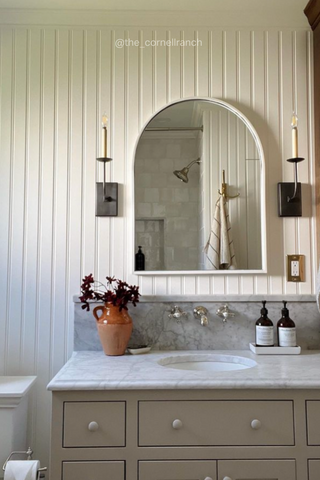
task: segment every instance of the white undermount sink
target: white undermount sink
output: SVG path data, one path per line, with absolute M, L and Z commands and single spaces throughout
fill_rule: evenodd
M 182 370 L 196 371 L 215 372 L 222 372 L 240 370 L 248 369 L 258 365 L 255 361 L 251 359 L 239 356 L 225 354 L 189 354 L 187 355 L 180 355 L 162 358 L 158 362 L 158 364 L 167 368 Z

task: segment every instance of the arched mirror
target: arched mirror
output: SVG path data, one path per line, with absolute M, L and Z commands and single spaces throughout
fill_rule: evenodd
M 136 146 L 134 179 L 135 201 L 135 246 L 136 260 L 135 268 L 136 272 L 209 273 L 260 272 L 265 271 L 265 188 L 263 151 L 258 136 L 250 122 L 240 112 L 224 102 L 217 100 L 191 99 L 174 103 L 162 110 L 152 118 L 142 133 Z

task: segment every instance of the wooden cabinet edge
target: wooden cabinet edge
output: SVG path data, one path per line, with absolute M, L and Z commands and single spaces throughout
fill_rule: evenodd
M 320 0 L 310 0 L 306 6 L 304 10 L 305 15 L 306 15 L 312 30 L 315 30 L 320 21 Z

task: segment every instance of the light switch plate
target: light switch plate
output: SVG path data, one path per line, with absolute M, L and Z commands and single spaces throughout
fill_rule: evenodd
M 287 281 L 290 282 L 304 282 L 305 280 L 305 256 L 303 255 L 288 255 L 287 258 Z

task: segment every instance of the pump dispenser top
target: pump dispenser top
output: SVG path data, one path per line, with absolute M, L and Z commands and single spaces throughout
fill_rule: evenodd
M 256 346 L 267 347 L 274 346 L 274 336 L 273 325 L 272 321 L 268 317 L 268 310 L 266 307 L 266 300 L 262 301 L 261 316 L 257 321 L 255 331 L 256 329 Z
M 283 301 L 283 304 L 284 306 L 281 311 L 282 312 L 282 316 L 285 317 L 289 317 L 289 311 L 287 307 L 286 308 L 287 302 L 288 301 Z
M 266 304 L 267 302 L 266 301 L 262 301 L 262 303 L 263 307 L 260 312 L 261 314 L 261 316 L 266 316 L 268 313 L 268 309 L 266 308 Z
M 289 317 L 289 311 L 287 307 L 287 301 L 283 301 L 283 307 L 281 311 L 282 317 L 278 322 L 277 326 L 278 342 L 279 347 L 294 347 L 297 345 L 296 340 L 296 330 L 294 321 Z

